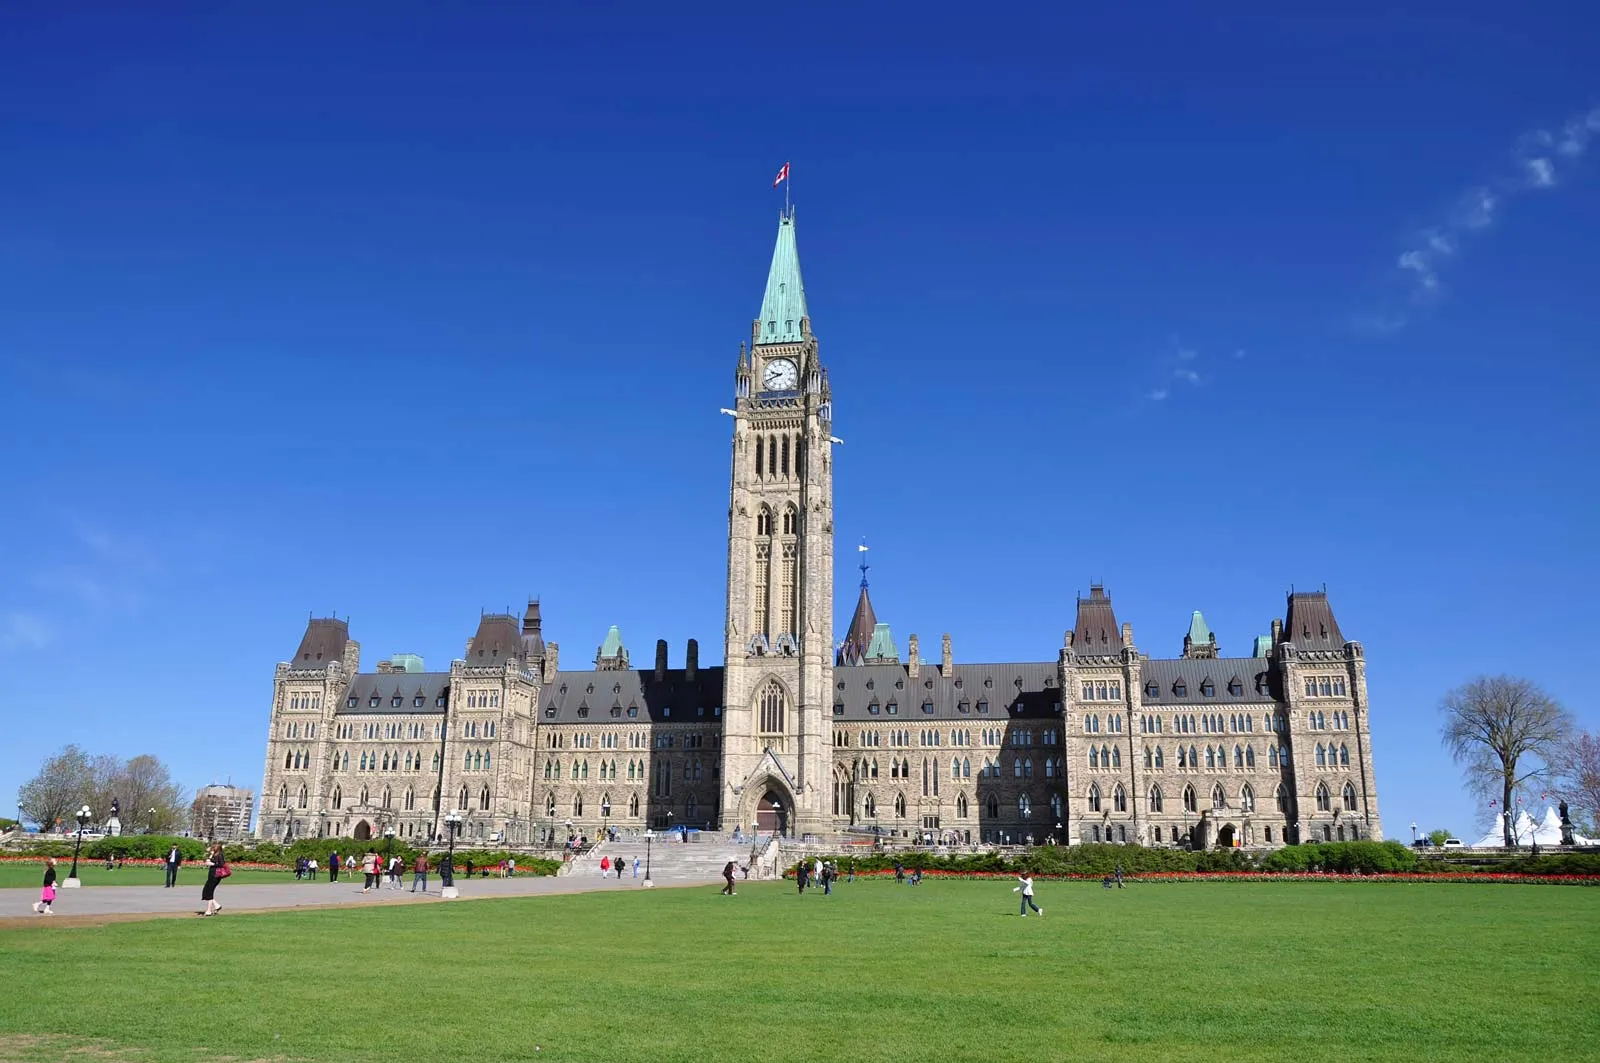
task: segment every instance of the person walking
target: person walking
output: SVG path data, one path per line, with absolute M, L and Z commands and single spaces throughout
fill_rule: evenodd
M 330 854 L 329 863 L 329 882 L 333 883 L 337 881 L 340 868 L 340 860 L 339 853 L 335 850 Z
M 178 846 L 174 843 L 166 854 L 165 863 L 165 888 L 174 888 L 176 885 L 178 868 L 182 860 L 182 854 Z
M 720 891 L 722 895 L 736 895 L 734 874 L 735 864 L 734 860 L 729 860 L 723 870 L 723 876 L 725 880 L 725 887 Z
M 1123 869 L 1119 863 L 1115 867 L 1115 877 L 1116 887 L 1120 889 L 1124 888 L 1124 876 Z
M 607 877 L 610 870 L 610 861 L 608 856 L 602 856 L 599 866 L 601 877 Z
M 426 852 L 419 852 L 415 859 L 413 866 L 413 883 L 411 892 L 416 893 L 420 884 L 421 891 L 425 894 L 428 888 L 428 878 L 429 866 Z
M 516 871 L 516 862 L 514 858 L 508 858 L 507 863 L 507 878 L 514 878 Z
M 376 875 L 377 861 L 377 855 L 370 850 L 362 856 L 361 867 L 364 878 L 362 893 L 366 895 L 373 886 Z
M 55 857 L 48 857 L 46 861 L 41 890 L 40 900 L 34 903 L 32 907 L 36 913 L 44 915 L 54 915 L 52 907 L 56 894 L 57 868 L 57 861 Z
M 613 866 L 617 879 L 620 881 L 623 877 L 625 866 L 625 860 L 620 857 L 614 861 Z
M 1044 910 L 1034 903 L 1034 887 L 1031 873 L 1026 871 L 1018 877 L 1019 886 L 1014 887 L 1014 892 L 1021 892 L 1020 916 L 1026 917 L 1029 907 L 1042 917 Z
M 636 856 L 633 861 L 633 878 L 637 879 L 639 876 L 640 859 Z
M 215 892 L 221 880 L 231 875 L 231 871 L 226 862 L 222 845 L 216 843 L 207 854 L 207 877 L 202 893 L 202 898 L 206 903 L 206 908 L 201 914 L 205 916 L 212 916 L 221 910 L 222 906 L 215 899 Z
M 820 878 L 822 883 L 824 896 L 831 896 L 831 887 L 834 875 L 832 862 L 821 864 Z

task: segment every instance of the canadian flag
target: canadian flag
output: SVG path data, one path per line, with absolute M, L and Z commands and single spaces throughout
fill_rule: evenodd
M 775 189 L 783 182 L 789 178 L 790 170 L 790 165 L 787 161 L 782 167 L 775 178 L 772 187 Z

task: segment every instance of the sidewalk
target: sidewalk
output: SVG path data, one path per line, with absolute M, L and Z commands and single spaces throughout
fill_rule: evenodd
M 30 909 L 40 893 L 36 887 L 0 889 L 0 927 L 14 926 L 23 921 L 45 923 L 82 916 L 176 915 L 204 910 L 198 887 L 188 885 L 170 889 L 159 886 L 108 886 L 58 890 L 53 917 L 37 915 Z M 439 876 L 430 874 L 428 893 L 411 894 L 409 874 L 398 891 L 382 887 L 362 895 L 360 879 L 335 883 L 287 881 L 281 884 L 230 886 L 223 882 L 215 894 L 225 913 L 303 908 L 436 903 L 441 901 Z M 642 889 L 644 879 L 576 875 L 567 876 L 467 879 L 458 873 L 455 883 L 463 900 Z M 720 883 L 719 878 L 653 876 L 662 887 Z

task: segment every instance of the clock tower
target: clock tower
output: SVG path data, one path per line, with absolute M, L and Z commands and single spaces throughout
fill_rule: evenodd
M 793 208 L 782 214 L 764 295 L 748 347 L 742 345 L 737 366 L 729 515 L 721 824 L 797 836 L 829 829 L 833 645 L 832 618 L 833 535 L 830 389 L 809 320 L 796 245 Z

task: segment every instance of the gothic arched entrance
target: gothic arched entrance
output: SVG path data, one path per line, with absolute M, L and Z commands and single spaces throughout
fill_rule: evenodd
M 1218 831 L 1216 845 L 1219 848 L 1232 848 L 1235 844 L 1235 828 L 1231 823 L 1224 826 Z
M 780 836 L 787 835 L 788 813 L 780 797 L 769 789 L 761 798 L 757 806 L 756 815 L 756 824 L 758 832 L 775 834 Z
M 372 836 L 372 830 L 370 825 L 366 820 L 362 820 L 356 825 L 353 836 L 357 841 L 363 841 L 370 840 Z

